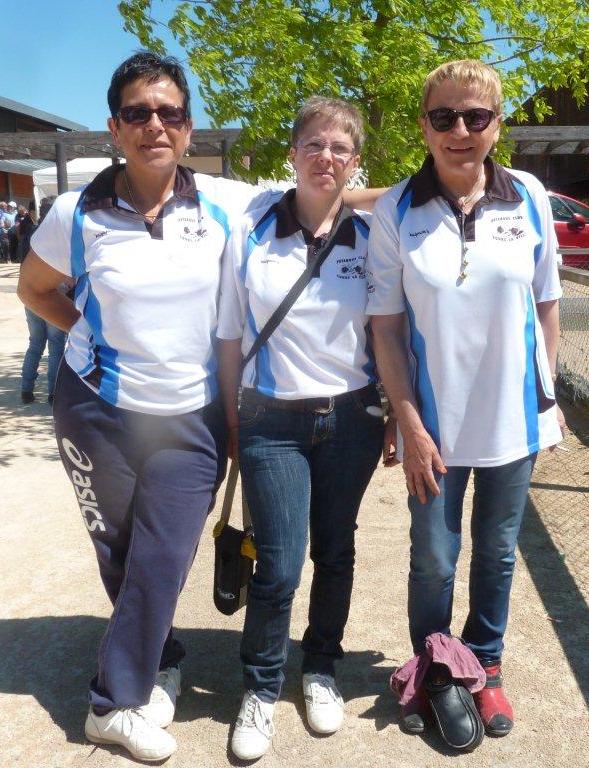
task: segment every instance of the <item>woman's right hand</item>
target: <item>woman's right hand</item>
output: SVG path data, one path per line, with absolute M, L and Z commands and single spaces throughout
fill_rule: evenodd
M 445 474 L 447 470 L 441 458 L 436 445 L 426 430 L 422 428 L 418 431 L 414 431 L 403 435 L 403 468 L 405 473 L 408 492 L 413 496 L 417 495 L 419 501 L 424 505 L 427 501 L 427 490 L 436 495 L 440 495 L 440 489 L 435 478 L 434 472 Z

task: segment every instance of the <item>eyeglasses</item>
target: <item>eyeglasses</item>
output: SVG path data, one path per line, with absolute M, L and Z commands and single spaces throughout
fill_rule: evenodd
M 495 116 L 495 111 L 483 108 L 474 108 L 462 111 L 444 107 L 429 110 L 426 114 L 433 129 L 438 132 L 446 132 L 452 129 L 455 125 L 459 117 L 462 117 L 466 128 L 470 131 L 476 133 L 484 131 L 489 125 Z
M 156 113 L 162 125 L 179 126 L 186 123 L 187 119 L 186 111 L 183 107 L 179 107 L 171 105 L 163 105 L 155 109 L 144 106 L 127 106 L 121 107 L 118 114 L 125 123 L 133 125 L 146 125 L 151 119 L 152 114 Z
M 301 149 L 307 157 L 315 157 L 323 153 L 324 149 L 328 149 L 335 160 L 346 164 L 355 154 L 355 148 L 350 148 L 348 145 L 336 142 L 332 144 L 313 140 L 303 144 L 297 144 L 297 148 Z

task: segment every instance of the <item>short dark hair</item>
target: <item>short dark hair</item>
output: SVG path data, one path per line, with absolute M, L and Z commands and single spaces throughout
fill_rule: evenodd
M 183 95 L 184 101 L 183 105 L 188 119 L 191 115 L 190 108 L 190 94 L 183 68 L 175 58 L 168 56 L 164 57 L 149 51 L 140 51 L 122 62 L 113 73 L 107 95 L 109 108 L 113 118 L 117 117 L 121 107 L 121 96 L 123 88 L 130 83 L 141 78 L 151 83 L 166 77 L 173 81 Z

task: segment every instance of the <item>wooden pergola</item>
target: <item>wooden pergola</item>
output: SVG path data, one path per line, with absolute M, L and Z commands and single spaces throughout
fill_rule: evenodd
M 58 194 L 67 190 L 67 161 L 77 158 L 108 157 L 116 164 L 121 156 L 109 132 L 70 131 L 68 132 L 42 132 L 0 133 L 0 159 L 8 160 L 21 159 L 42 159 L 56 163 Z M 196 129 L 192 133 L 187 155 L 197 157 L 222 157 L 222 176 L 230 176 L 228 153 L 240 133 L 239 129 Z
M 55 162 L 57 169 L 58 193 L 67 190 L 67 160 L 84 157 L 110 157 L 114 163 L 119 162 L 120 154 L 109 132 L 68 131 L 63 132 L 0 133 L 0 159 L 41 159 Z M 525 155 L 552 155 L 589 154 L 589 126 L 509 126 L 504 129 L 504 135 L 515 143 L 514 154 Z M 228 177 L 230 173 L 228 152 L 239 136 L 239 129 L 196 129 L 192 133 L 187 155 L 198 157 L 222 157 L 222 175 Z
M 556 155 L 589 154 L 589 125 L 585 126 L 510 126 L 504 129 L 504 136 L 515 143 L 514 154 L 527 155 Z

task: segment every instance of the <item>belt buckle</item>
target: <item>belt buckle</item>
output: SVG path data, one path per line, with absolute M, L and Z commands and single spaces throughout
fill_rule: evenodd
M 331 413 L 334 407 L 334 400 L 333 396 L 328 398 L 319 398 L 323 400 L 327 400 L 327 406 L 319 406 L 313 409 L 313 412 L 317 414 L 324 415 Z

